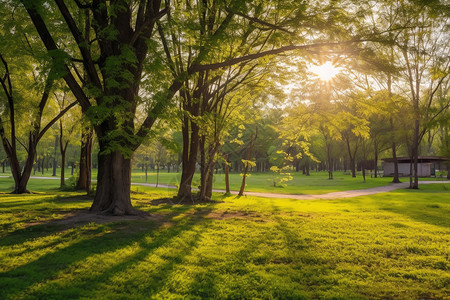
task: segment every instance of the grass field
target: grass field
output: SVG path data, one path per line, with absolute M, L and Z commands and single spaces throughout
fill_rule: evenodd
M 328 180 L 328 172 L 311 172 L 311 176 L 306 176 L 300 173 L 292 173 L 294 179 L 285 187 L 273 187 L 273 173 L 258 173 L 250 174 L 246 181 L 246 191 L 291 194 L 320 194 L 348 190 L 361 189 L 387 185 L 392 181 L 392 178 L 374 178 L 366 177 L 366 182 L 364 182 L 361 176 L 354 178 L 341 172 L 335 172 L 334 180 Z M 160 173 L 160 178 L 159 183 L 164 183 L 177 185 L 180 179 L 180 174 L 174 173 Z M 239 174 L 234 173 L 230 175 L 230 186 L 231 190 L 239 190 L 241 184 L 242 178 Z M 225 190 L 225 179 L 223 174 L 216 174 L 214 177 L 214 188 Z M 145 182 L 145 174 L 136 170 L 132 176 L 132 182 Z M 152 183 L 156 183 L 156 174 L 151 173 L 148 178 L 148 182 Z M 198 177 L 194 177 L 193 186 L 198 186 L 200 183 Z
M 341 172 L 334 172 L 334 180 L 328 180 L 328 172 L 311 172 L 311 176 L 306 176 L 300 173 L 292 173 L 294 179 L 285 187 L 274 187 L 272 181 L 273 173 L 257 173 L 251 174 L 247 179 L 246 191 L 291 194 L 321 194 L 348 190 L 363 189 L 387 185 L 392 181 L 392 177 L 376 178 L 366 177 L 366 182 L 364 182 L 361 175 L 354 178 Z M 158 183 L 164 185 L 172 185 L 177 186 L 181 177 L 180 173 L 174 173 L 160 172 Z M 38 179 L 30 179 L 29 189 L 32 190 L 38 189 L 43 185 L 49 188 L 59 188 L 59 181 L 55 176 L 55 180 L 50 182 L 44 182 Z M 230 185 L 232 190 L 239 190 L 242 178 L 239 174 L 230 174 L 230 175 Z M 214 177 L 214 189 L 225 189 L 224 174 L 216 174 Z M 132 175 L 132 182 L 137 183 L 145 183 L 145 174 L 139 170 L 133 170 Z M 13 182 L 11 178 L 9 184 L 6 179 L 0 177 L 0 191 L 5 191 L 12 190 Z M 156 173 L 148 172 L 147 183 L 156 183 Z M 41 174 L 36 173 L 35 176 L 51 177 L 52 169 Z M 196 187 L 200 184 L 198 173 L 193 179 L 193 186 Z M 96 180 L 97 170 L 94 168 L 92 178 Z M 421 178 L 421 180 L 438 180 L 435 178 Z M 71 177 L 69 169 L 66 173 L 67 178 Z M 408 182 L 409 178 L 402 178 L 402 181 Z M 59 169 L 57 173 L 59 177 Z M 8 176 L 6 172 L 4 176 Z M 445 180 L 443 177 L 439 179 Z
M 220 202 L 193 206 L 167 204 L 174 191 L 139 187 L 140 193 L 133 193 L 134 206 L 151 214 L 148 219 L 121 219 L 84 214 L 92 201 L 77 193 L 63 193 L 51 190 L 50 186 L 41 185 L 43 194 L 18 195 L 0 194 L 0 299 L 120 299 L 181 298 L 196 299 L 213 298 L 312 299 L 448 299 L 450 280 L 450 184 L 431 184 L 416 191 L 400 190 L 385 194 L 335 200 L 316 200 L 308 201 L 247 197 L 242 198 L 215 196 Z

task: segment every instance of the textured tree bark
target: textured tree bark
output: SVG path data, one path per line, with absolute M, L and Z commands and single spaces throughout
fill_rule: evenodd
M 212 190 L 214 171 L 217 162 L 216 159 L 216 155 L 220 149 L 220 142 L 218 141 L 213 142 L 215 145 L 209 145 L 206 152 L 205 138 L 201 138 L 200 144 L 201 158 L 201 181 L 200 190 L 199 201 L 210 201 L 212 194 Z
M 96 195 L 90 211 L 102 214 L 121 215 L 135 215 L 139 212 L 132 207 L 130 196 L 131 178 L 131 159 L 125 157 L 121 152 L 117 150 L 107 154 L 102 154 L 101 150 L 98 156 L 98 182 Z
M 84 128 L 82 132 L 81 143 L 80 161 L 79 172 L 79 176 L 77 184 L 77 190 L 85 190 L 88 194 L 90 193 L 91 185 L 92 158 L 93 133 L 92 128 Z
M 16 194 L 29 193 L 28 189 L 27 191 L 27 186 L 32 170 L 36 153 L 36 147 L 30 147 L 26 162 L 23 168 L 22 174 L 18 174 L 19 178 L 20 178 L 18 182 L 15 183 L 15 188 L 13 193 Z M 19 171 L 20 173 L 20 168 Z
M 181 201 L 193 201 L 192 194 L 191 186 L 196 167 L 198 151 L 199 143 L 199 128 L 194 122 L 186 121 L 191 123 L 191 131 L 189 135 L 189 127 L 184 125 L 183 130 L 183 144 L 182 167 L 182 173 L 181 177 L 180 184 L 177 196 Z

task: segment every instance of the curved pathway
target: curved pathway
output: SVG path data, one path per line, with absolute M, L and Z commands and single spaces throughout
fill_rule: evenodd
M 301 194 L 286 194 L 274 193 L 252 192 L 245 192 L 244 195 L 248 196 L 252 196 L 272 198 L 282 198 L 303 200 L 320 199 L 332 199 L 345 198 L 369 195 L 389 192 L 397 189 L 406 188 L 409 186 L 409 182 L 401 182 L 403 183 L 391 184 L 387 185 L 373 188 L 354 190 L 350 190 L 337 192 L 333 192 L 322 194 L 307 195 Z M 170 189 L 176 189 L 177 187 L 173 185 L 159 184 L 158 185 L 149 183 L 130 183 L 134 185 L 163 188 Z M 446 180 L 439 181 L 419 181 L 419 184 L 450 183 L 450 181 Z M 59 177 L 45 177 L 31 176 L 31 178 L 40 179 L 59 179 Z M 221 193 L 225 193 L 225 190 L 213 189 L 213 192 Z M 236 195 L 239 193 L 236 191 L 231 191 L 231 194 Z M 10 177 L 8 176 L 0 176 L 1 177 Z
M 372 188 L 356 190 L 351 190 L 336 192 L 332 192 L 323 194 L 311 195 L 312 194 L 307 195 L 285 194 L 273 193 L 245 192 L 245 195 L 252 196 L 264 197 L 277 198 L 283 198 L 303 200 L 320 199 L 333 199 L 355 197 L 389 192 L 397 189 L 406 188 L 409 186 L 409 182 L 402 182 L 404 183 L 391 184 L 384 186 Z M 450 181 L 419 181 L 419 184 L 446 183 L 450 183 Z M 233 191 L 230 193 L 237 195 L 238 192 Z M 212 191 L 219 192 L 224 192 L 226 191 L 214 190 Z
M 409 186 L 409 182 L 404 182 L 400 183 L 394 184 L 372 188 L 356 190 L 352 190 L 313 195 L 284 194 L 276 193 L 250 192 L 245 192 L 244 195 L 248 196 L 252 196 L 274 198 L 283 198 L 304 200 L 317 199 L 333 199 L 355 197 L 389 192 L 397 189 L 406 188 Z M 450 181 L 419 181 L 419 184 L 448 183 L 450 183 Z M 139 185 L 143 186 L 156 187 L 156 184 L 142 183 L 132 183 L 132 185 Z M 158 187 L 172 189 L 176 188 L 176 186 L 168 185 L 163 185 L 159 184 Z M 213 192 L 221 193 L 225 193 L 225 190 L 213 189 Z M 236 191 L 231 191 L 231 194 L 236 195 L 239 193 Z

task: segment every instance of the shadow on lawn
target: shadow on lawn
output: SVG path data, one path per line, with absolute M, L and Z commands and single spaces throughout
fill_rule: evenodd
M 389 196 L 386 196 L 380 199 L 377 199 L 377 204 L 381 210 L 388 211 L 405 216 L 413 220 L 437 226 L 448 228 L 450 227 L 450 211 L 448 208 L 450 204 L 449 197 L 450 199 L 450 194 L 441 197 L 439 193 L 434 195 L 432 194 L 422 193 L 419 195 L 414 195 L 415 190 L 411 193 L 409 190 L 404 199 L 396 200 Z
M 156 249 L 163 246 L 181 234 L 192 229 L 198 223 L 205 219 L 203 217 L 211 211 L 211 207 L 200 210 L 190 207 L 176 209 L 165 221 L 144 220 L 128 222 L 117 219 L 118 222 L 92 228 L 78 228 L 74 231 L 70 231 L 58 237 L 57 241 L 46 244 L 40 248 L 52 247 L 62 243 L 69 243 L 66 247 L 44 255 L 33 261 L 9 271 L 0 273 L 0 298 L 4 299 L 10 297 L 21 297 L 27 294 L 27 290 L 33 287 L 33 296 L 40 297 L 54 296 L 63 297 L 64 293 L 70 293 L 69 297 L 78 297 L 86 294 L 86 286 L 91 291 L 101 288 L 94 285 L 100 282 L 108 283 L 112 277 L 122 271 L 133 267 L 152 253 Z M 70 269 L 92 256 L 113 252 L 137 243 L 141 249 L 121 262 L 114 262 L 98 275 L 90 276 L 89 270 L 85 273 L 78 269 Z M 175 264 L 180 261 L 189 252 L 181 252 L 159 268 L 155 274 L 151 275 L 151 279 L 153 288 L 148 289 L 149 293 L 155 290 L 166 278 Z M 25 229 L 17 232 L 11 236 L 25 235 L 16 243 L 22 243 L 37 237 L 55 234 L 54 228 L 61 231 L 62 227 L 51 227 L 47 223 L 33 227 L 40 233 L 36 234 Z M 75 272 L 73 283 L 70 287 L 64 286 L 63 291 L 55 289 L 55 282 L 46 285 L 45 282 L 54 280 L 61 276 L 71 276 Z M 190 248 L 194 247 L 201 232 L 197 232 L 193 238 L 187 242 Z M 175 221 L 170 220 L 189 210 L 194 210 L 192 214 Z M 148 242 L 145 237 L 154 235 L 159 237 Z M 6 244 L 3 240 L 2 245 L 12 244 L 13 239 L 7 239 Z M 76 242 L 70 244 L 71 240 Z

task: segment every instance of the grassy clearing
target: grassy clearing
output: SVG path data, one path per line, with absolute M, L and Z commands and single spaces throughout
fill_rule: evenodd
M 273 187 L 273 173 L 257 173 L 251 174 L 247 179 L 246 191 L 291 194 L 320 194 L 348 190 L 362 189 L 387 185 L 392 181 L 392 178 L 374 178 L 366 177 L 366 182 L 364 182 L 361 176 L 353 178 L 349 175 L 344 175 L 344 172 L 335 172 L 334 180 L 328 180 L 328 172 L 311 172 L 311 176 L 306 176 L 300 173 L 292 173 L 294 179 L 285 187 Z M 159 173 L 159 183 L 177 185 L 180 179 L 180 174 L 176 173 Z M 234 173 L 230 175 L 230 186 L 231 190 L 239 190 L 241 184 L 242 178 L 239 174 Z M 214 179 L 214 188 L 225 190 L 225 181 L 224 174 L 215 174 Z M 132 174 L 132 182 L 145 182 L 145 174 L 136 169 Z M 156 183 L 156 173 L 148 173 L 148 183 Z M 198 175 L 193 179 L 193 186 L 197 186 L 200 184 Z
M 140 187 L 141 192 L 133 194 L 134 206 L 151 213 L 151 219 L 122 220 L 112 218 L 108 224 L 94 215 L 92 220 L 61 222 L 56 220 L 68 218 L 68 213 L 88 208 L 91 201 L 76 193 L 67 195 L 55 191 L 36 195 L 0 195 L 0 299 L 15 299 L 85 298 L 92 299 L 209 298 L 380 299 L 445 299 L 450 294 L 449 285 L 450 201 L 449 184 L 426 185 L 419 191 L 400 190 L 390 193 L 348 199 L 307 201 L 245 197 L 215 197 L 223 202 L 193 206 L 168 204 L 164 198 L 174 192 Z
M 328 174 L 325 172 L 311 172 L 311 176 L 306 176 L 299 173 L 293 173 L 293 180 L 289 182 L 287 187 L 274 187 L 271 181 L 274 176 L 270 173 L 256 173 L 247 178 L 247 182 L 246 191 L 291 194 L 320 194 L 348 190 L 363 189 L 387 185 L 391 182 L 392 178 L 371 178 L 368 176 L 365 183 L 360 175 L 354 179 L 349 175 L 344 175 L 343 172 L 335 172 L 335 180 L 328 180 Z M 159 175 L 159 184 L 177 186 L 181 177 L 179 173 L 173 173 L 161 172 Z M 31 178 L 29 188 L 32 190 L 39 189 L 42 184 L 50 189 L 59 188 L 59 180 L 54 180 L 44 183 L 43 180 Z M 232 190 L 239 190 L 242 178 L 239 174 L 230 174 L 230 185 Z M 0 178 L 0 191 L 6 191 L 11 190 L 13 185 L 13 178 Z M 214 177 L 214 188 L 225 190 L 224 174 L 216 174 Z M 145 183 L 145 173 L 135 169 L 132 173 L 132 182 L 137 183 Z M 156 183 L 156 173 L 148 173 L 148 183 Z M 199 174 L 195 174 L 193 182 L 193 186 L 199 186 Z M 43 174 L 44 177 L 51 177 L 51 172 Z M 92 176 L 96 179 L 96 169 Z M 404 181 L 409 180 L 405 177 Z M 66 177 L 70 177 L 69 173 Z
M 364 182 L 361 175 L 354 178 L 343 172 L 334 172 L 334 180 L 328 180 L 328 172 L 315 172 L 311 171 L 311 176 L 306 176 L 300 173 L 292 173 L 294 179 L 285 187 L 273 187 L 273 173 L 257 173 L 251 174 L 247 179 L 246 191 L 288 194 L 321 194 L 349 190 L 364 189 L 387 185 L 392 181 L 392 177 L 376 178 L 371 178 L 369 174 Z M 180 173 L 161 171 L 159 174 L 158 184 L 178 186 L 181 175 Z M 50 182 L 44 182 L 39 179 L 30 179 L 29 190 L 40 190 L 41 184 L 50 189 L 55 189 L 59 187 L 59 176 Z M 232 190 L 239 190 L 242 178 L 239 174 L 232 173 L 230 176 L 230 186 Z M 140 170 L 136 169 L 132 171 L 132 182 L 137 183 L 145 183 L 145 173 Z M 224 174 L 219 173 L 214 176 L 214 188 L 225 190 L 225 185 Z M 12 190 L 13 183 L 12 178 L 9 179 L 0 177 L 0 191 L 5 191 Z M 156 173 L 148 172 L 147 183 L 156 183 Z M 35 176 L 52 177 L 52 170 L 49 169 L 42 174 L 37 172 Z M 200 185 L 199 174 L 195 174 L 193 182 L 194 187 Z M 419 180 L 447 180 L 444 178 L 422 178 Z M 92 178 L 95 179 L 97 175 L 97 169 L 93 170 Z M 70 179 L 70 169 L 66 173 L 66 177 Z M 402 178 L 402 181 L 409 182 L 409 178 Z M 60 174 L 58 169 L 57 175 Z

